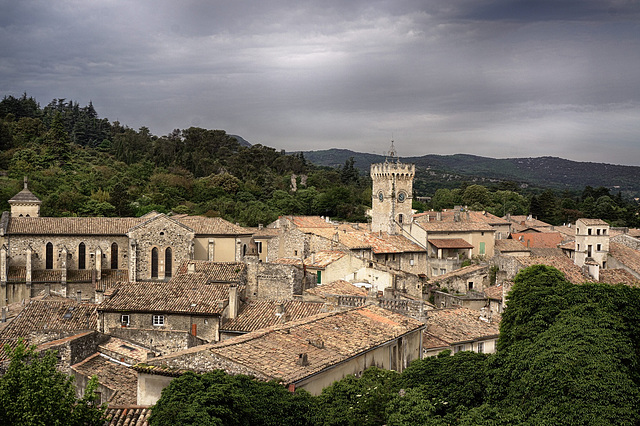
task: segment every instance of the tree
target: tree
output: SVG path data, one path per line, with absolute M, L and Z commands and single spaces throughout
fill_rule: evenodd
M 0 377 L 0 418 L 4 424 L 23 425 L 104 425 L 104 408 L 95 406 L 97 381 L 95 377 L 89 382 L 82 399 L 77 399 L 75 395 L 75 389 L 72 378 L 56 370 L 57 358 L 55 352 L 49 351 L 42 354 L 35 351 L 35 346 L 28 348 L 21 340 L 17 347 L 11 350 L 8 346 L 4 348 L 11 360 L 5 376 Z

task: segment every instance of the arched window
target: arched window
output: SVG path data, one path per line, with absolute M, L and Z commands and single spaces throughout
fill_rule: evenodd
M 53 269 L 53 245 L 50 241 L 46 246 L 46 252 L 45 256 L 46 260 L 46 269 Z
M 111 246 L 111 269 L 113 270 L 118 269 L 118 247 L 117 243 L 113 242 Z
M 84 243 L 80 243 L 78 249 L 78 269 L 86 269 L 86 247 Z
M 151 278 L 157 278 L 158 276 L 158 249 L 154 247 L 152 250 L 151 255 Z
M 170 247 L 165 250 L 165 277 L 169 279 L 172 275 L 172 251 Z
M 245 243 L 243 246 L 243 251 L 242 255 L 243 257 L 246 256 L 247 249 L 247 245 Z

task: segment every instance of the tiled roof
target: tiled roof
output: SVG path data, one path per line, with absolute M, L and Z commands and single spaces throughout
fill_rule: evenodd
M 342 258 L 346 255 L 344 252 L 338 251 L 333 251 L 325 250 L 323 251 L 319 251 L 313 254 L 309 257 L 304 260 L 304 265 L 308 267 L 317 268 L 324 268 L 329 265 Z
M 578 220 L 579 221 L 583 224 L 587 226 L 609 226 L 609 224 L 605 221 L 601 219 L 583 218 L 581 218 L 576 221 L 576 224 Z
M 143 222 L 143 218 L 116 218 L 94 217 L 13 217 L 10 218 L 6 234 L 13 235 L 35 235 L 39 234 L 56 235 L 112 235 L 125 236 L 129 229 Z
M 288 301 L 262 300 L 255 300 L 247 303 L 241 306 L 236 318 L 225 321 L 221 327 L 221 331 L 249 332 L 290 321 L 296 320 L 318 314 L 322 312 L 324 307 L 324 303 L 286 300 Z
M 41 204 L 41 200 L 32 193 L 29 189 L 25 187 L 24 189 L 19 192 L 7 201 L 11 204 L 14 203 L 34 203 Z
M 219 217 L 189 216 L 180 216 L 173 219 L 194 230 L 196 235 L 248 235 L 252 233 L 250 231 L 240 226 L 227 221 Z
M 521 264 L 523 268 L 535 265 L 545 265 L 554 267 L 563 273 L 567 279 L 569 281 L 574 284 L 581 284 L 585 282 L 591 282 L 594 280 L 583 274 L 581 268 L 575 264 L 572 260 L 565 256 L 547 257 L 532 256 L 530 257 L 516 257 L 517 262 Z
M 428 232 L 495 232 L 495 229 L 487 223 L 483 222 L 451 222 L 435 221 L 433 222 L 416 222 L 419 226 Z
M 450 278 L 480 273 L 488 273 L 489 265 L 470 265 L 450 272 L 445 274 L 432 277 L 432 282 L 435 283 L 446 280 Z
M 152 351 L 148 349 L 131 342 L 114 337 L 110 337 L 108 341 L 100 345 L 99 348 L 100 352 L 119 359 L 121 355 L 127 358 L 135 360 L 138 362 L 144 362 L 147 358 L 147 354 Z
M 569 241 L 565 243 L 560 245 L 559 247 L 560 249 L 569 250 L 575 250 L 575 241 Z
M 542 248 L 534 247 L 530 248 L 531 256 L 544 257 L 562 257 L 567 258 L 566 254 L 559 247 L 555 248 Z
M 601 269 L 599 272 L 599 281 L 604 283 L 613 284 L 623 284 L 635 287 L 640 287 L 640 280 L 628 271 L 624 269 Z
M 462 212 L 457 212 L 453 210 L 444 210 L 441 212 L 432 211 L 419 214 L 413 215 L 414 219 L 419 222 L 433 222 L 437 221 L 438 213 L 442 222 L 452 222 L 456 221 L 456 217 L 458 217 L 460 222 L 481 222 L 496 226 L 497 225 L 509 225 L 510 222 L 502 218 L 496 216 L 488 212 L 466 210 Z
M 503 286 L 501 285 L 496 285 L 484 288 L 484 293 L 487 297 L 488 298 L 496 300 L 502 300 L 503 296 Z
M 331 295 L 342 295 L 365 296 L 368 294 L 367 290 L 358 287 L 347 281 L 342 280 L 338 280 L 306 290 L 306 293 L 318 296 L 325 297 Z
M 110 405 L 107 409 L 105 413 L 107 420 L 106 426 L 149 426 L 149 418 L 151 414 L 151 408 L 147 407 L 131 405 L 132 406 L 122 406 Z
M 479 311 L 466 308 L 459 307 L 455 308 L 438 309 L 429 311 L 426 323 L 427 327 L 423 335 L 432 336 L 451 345 L 458 343 L 472 341 L 485 338 L 493 337 L 497 337 L 499 333 L 499 326 L 498 322 L 490 322 L 480 319 L 481 315 Z M 423 347 L 427 347 L 425 345 L 423 340 Z
M 202 349 L 194 348 L 150 360 L 149 365 L 171 365 L 172 359 L 178 358 L 184 353 L 192 353 L 199 350 L 208 350 L 214 355 L 234 362 L 259 373 L 264 377 L 281 380 L 285 383 L 294 383 L 382 344 L 423 327 L 422 323 L 413 319 L 375 306 L 371 305 L 344 311 L 319 314 L 314 316 L 242 335 L 211 345 L 202 345 Z M 307 354 L 308 365 L 304 366 L 298 364 L 299 354 Z
M 525 227 L 531 228 L 538 227 L 545 228 L 549 228 L 553 225 L 534 218 L 529 218 L 528 216 L 520 215 L 510 215 L 510 221 Z
M 517 252 L 527 252 L 530 250 L 523 244 L 519 240 L 507 239 L 500 239 L 495 241 L 495 250 L 502 253 Z
M 219 262 L 190 260 L 186 260 L 181 263 L 178 269 L 175 279 L 180 275 L 189 275 L 189 264 L 193 265 L 195 272 L 204 274 L 208 278 L 210 282 L 240 282 L 246 272 L 246 264 L 242 262 Z
M 554 231 L 559 232 L 562 234 L 565 239 L 572 238 L 576 237 L 575 236 L 575 228 L 566 226 L 554 226 L 553 229 Z
M 629 229 L 628 232 L 629 235 L 636 238 L 640 238 L 640 229 Z
M 335 226 L 330 222 L 328 222 L 323 218 L 319 216 L 286 216 L 295 226 L 303 228 L 332 228 Z
M 97 322 L 96 305 L 88 303 L 78 303 L 70 299 L 62 300 L 49 300 L 46 298 L 42 300 L 33 300 L 28 303 L 23 310 L 0 334 L 0 338 L 11 338 L 26 337 L 30 334 L 36 332 L 66 331 L 97 330 Z
M 269 263 L 274 263 L 286 265 L 290 265 L 302 267 L 303 263 L 302 259 L 296 258 L 279 258 Z
M 202 273 L 193 273 L 176 277 L 170 282 L 150 282 L 128 283 L 117 288 L 111 298 L 103 302 L 99 307 L 99 311 L 116 312 L 130 311 L 135 312 L 159 312 L 185 314 L 218 315 L 222 314 L 229 296 L 229 284 L 207 284 L 208 278 Z M 242 285 L 237 291 L 242 291 Z
M 445 238 L 441 239 L 429 239 L 428 243 L 439 249 L 468 249 L 473 248 L 473 245 L 461 238 Z
M 113 286 L 115 282 L 128 280 L 128 270 L 103 270 L 101 274 L 101 280 L 96 280 L 96 289 L 100 290 L 106 288 Z M 37 269 L 32 271 L 31 283 L 60 283 L 62 280 L 62 270 L 55 270 Z M 86 269 L 84 270 L 67 270 L 67 283 L 89 283 L 93 281 L 93 271 Z M 8 271 L 7 278 L 9 282 L 26 282 L 26 268 L 23 266 L 17 266 L 15 267 L 10 267 Z
M 622 244 L 615 242 L 611 241 L 609 245 L 609 255 L 615 259 L 619 262 L 636 272 L 640 273 L 640 251 L 631 248 Z
M 539 233 L 512 233 L 511 236 L 513 240 L 520 241 L 523 245 L 534 248 L 557 248 L 559 244 L 561 244 L 564 238 L 563 235 L 558 232 L 541 232 Z
M 412 252 L 422 252 L 426 250 L 402 235 L 393 235 L 383 232 L 374 233 L 360 227 L 356 228 L 348 224 L 343 224 L 336 227 L 332 226 L 329 228 L 300 228 L 301 232 L 317 235 L 332 240 L 337 241 L 352 250 L 359 249 L 371 249 L 375 254 Z
M 96 353 L 71 367 L 75 371 L 86 377 L 97 376 L 99 383 L 116 392 L 111 397 L 109 402 L 117 405 L 136 404 L 137 400 L 137 373 L 132 369 L 118 363 L 113 362 L 104 357 L 100 353 Z

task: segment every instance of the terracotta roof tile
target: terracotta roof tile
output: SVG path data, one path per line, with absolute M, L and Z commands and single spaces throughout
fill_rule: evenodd
M 245 332 L 249 332 L 290 321 L 296 320 L 318 314 L 322 312 L 324 308 L 324 303 L 286 300 L 288 301 L 262 300 L 255 300 L 242 305 L 236 318 L 225 321 L 221 328 L 224 331 Z
M 171 282 L 150 282 L 128 283 L 117 288 L 111 298 L 103 302 L 97 309 L 108 312 L 121 312 L 125 311 L 138 312 L 160 312 L 186 314 L 217 315 L 222 314 L 229 296 L 229 284 L 207 284 L 208 278 L 202 273 L 193 273 L 174 278 Z M 242 292 L 242 287 L 237 290 Z
M 10 199 L 8 201 L 9 204 L 16 203 L 32 203 L 41 204 L 41 200 L 32 193 L 29 189 L 25 187 L 24 189 L 19 192 Z
M 319 216 L 286 216 L 295 226 L 305 228 L 332 228 L 335 226 L 330 222 L 328 222 L 323 218 Z
M 640 274 L 640 251 L 631 248 L 622 244 L 610 240 L 609 249 L 609 255 L 627 267 Z
M 125 236 L 129 229 L 143 222 L 143 218 L 116 218 L 94 217 L 18 217 L 16 218 L 10 218 L 6 233 L 10 235 L 31 235 L 35 234 L 58 235 L 116 235 Z
M 541 232 L 539 233 L 511 233 L 511 239 L 519 241 L 524 245 L 533 248 L 556 248 L 564 241 L 564 236 L 558 232 Z
M 176 221 L 194 230 L 196 235 L 248 235 L 252 233 L 250 231 L 240 226 L 227 221 L 219 217 L 189 216 L 182 216 L 175 219 Z
M 583 224 L 587 226 L 609 226 L 609 224 L 605 221 L 601 219 L 583 218 L 581 218 L 576 221 L 576 223 L 579 221 Z
M 488 273 L 489 267 L 488 265 L 470 265 L 450 272 L 445 274 L 432 277 L 432 282 L 435 283 L 446 280 L 453 277 L 464 276 L 469 274 L 482 273 Z
M 640 287 L 640 279 L 636 277 L 628 271 L 624 269 L 601 269 L 599 272 L 599 281 L 603 283 L 614 284 L 623 284 L 628 285 L 634 287 Z
M 587 282 L 594 282 L 589 277 L 583 274 L 581 268 L 575 264 L 572 260 L 565 256 L 545 257 L 532 256 L 530 257 L 520 257 L 516 258 L 517 262 L 521 264 L 523 268 L 535 265 L 545 265 L 554 267 L 563 273 L 567 279 L 569 281 L 574 284 L 581 284 Z
M 474 246 L 461 238 L 444 238 L 442 239 L 429 239 L 428 243 L 439 249 L 470 249 Z
M 133 406 L 122 406 L 110 405 L 107 409 L 105 413 L 107 420 L 106 426 L 149 426 L 149 418 L 151 414 L 151 407 Z
M 193 265 L 195 272 L 203 274 L 210 282 L 241 282 L 246 272 L 246 264 L 242 262 L 219 262 L 192 260 L 186 260 L 181 263 L 177 271 L 176 276 L 171 280 L 180 279 L 179 275 L 189 275 L 189 264 Z
M 137 402 L 137 373 L 132 369 L 118 363 L 113 362 L 104 357 L 99 352 L 76 364 L 70 368 L 86 377 L 97 376 L 100 384 L 116 392 L 110 398 L 109 402 L 117 405 L 134 404 Z
M 344 252 L 338 251 L 331 251 L 326 250 L 322 251 L 319 251 L 313 254 L 309 257 L 304 260 L 304 265 L 308 267 L 317 268 L 324 268 L 342 258 L 346 255 Z
M 488 298 L 496 300 L 502 300 L 503 298 L 503 286 L 501 285 L 496 285 L 484 288 L 484 293 L 487 297 Z
M 355 356 L 375 347 L 412 331 L 420 330 L 423 326 L 422 322 L 371 305 L 338 312 L 325 313 L 256 331 L 232 338 L 219 343 L 195 348 L 150 360 L 151 365 L 171 365 L 172 359 L 178 358 L 184 353 L 192 353 L 202 350 L 208 350 L 214 355 L 234 362 L 259 373 L 264 377 L 281 380 L 285 383 L 293 383 Z M 308 365 L 302 366 L 298 364 L 299 354 L 307 353 Z
M 418 222 L 416 224 L 428 232 L 470 232 L 474 231 L 489 232 L 495 232 L 495 229 L 487 223 L 483 222 L 446 222 L 442 221 L 426 222 Z
M 497 337 L 499 333 L 499 322 L 490 322 L 480 319 L 481 315 L 479 311 L 466 308 L 458 307 L 456 308 L 450 308 L 430 310 L 426 323 L 427 327 L 423 334 L 432 336 L 451 345 L 458 343 L 472 341 L 479 339 L 493 337 Z
M 522 242 L 512 239 L 500 239 L 495 241 L 495 250 L 502 253 L 517 252 L 528 252 L 529 250 Z
M 342 295 L 365 296 L 368 294 L 367 290 L 358 287 L 349 282 L 342 280 L 338 280 L 306 290 L 306 293 L 318 296 L 325 297 L 332 295 Z
M 42 300 L 33 300 L 28 303 L 23 310 L 0 334 L 0 338 L 9 338 L 28 337 L 30 334 L 40 332 L 62 332 L 86 330 L 97 330 L 97 322 L 96 305 L 89 303 L 78 303 L 70 299 L 62 300 L 47 300 L 46 298 Z
M 300 228 L 301 232 L 317 235 L 327 239 L 337 241 L 352 250 L 357 249 L 371 249 L 375 254 L 386 253 L 419 252 L 426 251 L 421 246 L 413 242 L 404 236 L 400 235 L 393 235 L 383 232 L 374 233 L 360 227 L 356 229 L 351 225 L 347 224 L 343 224 L 339 226 L 328 228 Z
M 303 263 L 302 259 L 296 258 L 281 258 L 277 259 L 270 263 L 275 263 L 280 264 L 297 266 L 302 267 Z

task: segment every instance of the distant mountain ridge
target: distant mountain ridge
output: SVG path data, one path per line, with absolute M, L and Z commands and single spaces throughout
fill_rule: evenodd
M 420 174 L 429 171 L 432 176 L 434 171 L 450 173 L 473 179 L 508 181 L 558 189 L 581 190 L 586 186 L 610 188 L 613 194 L 619 191 L 628 196 L 636 197 L 640 196 L 640 167 L 587 162 L 579 162 L 555 157 L 517 158 L 497 159 L 466 154 L 444 155 L 431 154 L 418 157 L 401 157 L 401 161 L 417 165 L 416 179 L 420 179 Z M 317 165 L 334 167 L 341 166 L 352 156 L 355 160 L 355 167 L 368 171 L 371 164 L 385 161 L 385 156 L 376 154 L 360 153 L 345 149 L 331 149 L 316 151 L 303 151 L 305 158 Z

